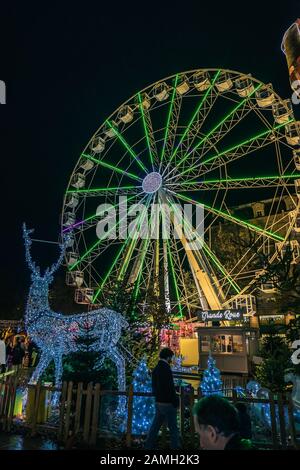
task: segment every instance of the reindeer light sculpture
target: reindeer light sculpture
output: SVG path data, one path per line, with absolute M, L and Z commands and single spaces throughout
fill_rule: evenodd
M 58 260 L 49 268 L 42 275 L 39 268 L 32 259 L 30 250 L 32 242 L 30 235 L 34 230 L 28 230 L 24 223 L 23 228 L 23 234 L 25 245 L 26 260 L 31 272 L 32 281 L 28 298 L 25 315 L 25 323 L 26 331 L 41 350 L 41 355 L 38 365 L 30 378 L 30 383 L 37 382 L 49 364 L 53 359 L 55 366 L 55 385 L 60 386 L 62 375 L 62 356 L 78 350 L 76 343 L 76 335 L 79 327 L 87 322 L 91 322 L 93 326 L 93 332 L 97 338 L 92 348 L 102 353 L 99 368 L 103 362 L 107 357 L 115 363 L 118 377 L 118 387 L 120 391 L 125 391 L 125 361 L 117 346 L 123 328 L 129 325 L 121 314 L 106 308 L 101 308 L 83 314 L 66 315 L 52 311 L 48 303 L 49 286 L 53 279 L 53 275 L 62 263 L 68 241 L 67 237 L 60 246 L 60 254 Z M 119 404 L 125 402 L 122 396 Z

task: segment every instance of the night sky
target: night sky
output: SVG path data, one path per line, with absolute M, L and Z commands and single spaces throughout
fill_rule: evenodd
M 149 84 L 177 72 L 204 67 L 219 67 L 249 73 L 266 83 L 272 82 L 275 89 L 283 99 L 291 96 L 285 58 L 280 49 L 282 35 L 287 28 L 300 14 L 300 2 L 222 2 L 220 7 L 217 2 L 203 2 L 196 1 L 124 2 L 85 2 L 64 4 L 52 2 L 34 7 L 33 2 L 15 2 L 1 9 L 1 80 L 5 80 L 7 88 L 7 104 L 0 107 L 1 180 L 1 259 L 0 318 L 8 318 L 28 288 L 29 276 L 24 261 L 21 227 L 22 220 L 35 229 L 37 238 L 57 240 L 63 196 L 71 173 L 80 153 L 91 136 L 107 116 L 126 99 Z M 45 264 L 54 260 L 55 253 L 48 247 L 41 259 Z

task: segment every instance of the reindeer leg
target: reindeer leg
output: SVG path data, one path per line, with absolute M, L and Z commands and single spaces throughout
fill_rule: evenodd
M 38 365 L 32 375 L 29 382 L 31 384 L 38 381 L 40 378 L 42 374 L 48 366 L 52 359 L 51 355 L 44 351 L 43 350 L 38 364 Z
M 119 391 L 126 391 L 125 365 L 125 360 L 121 353 L 119 351 L 117 347 L 110 349 L 109 354 L 108 354 L 110 358 L 115 364 L 117 369 L 118 387 Z M 118 401 L 119 401 L 120 412 L 121 411 L 125 411 L 126 403 L 126 396 L 120 396 Z
M 55 366 L 55 387 L 59 388 L 61 385 L 62 374 L 63 370 L 62 363 L 62 355 L 58 351 L 57 354 L 54 358 Z M 52 396 L 51 403 L 53 407 L 57 407 L 59 405 L 59 401 L 61 392 L 59 391 L 55 391 Z
M 103 365 L 105 360 L 107 357 L 107 353 L 102 352 L 102 353 L 101 357 L 97 360 L 96 365 L 96 369 L 99 370 L 101 369 Z
M 59 354 L 58 355 L 54 357 L 55 367 L 55 386 L 58 387 L 61 385 L 62 373 L 63 373 L 62 360 L 62 356 L 63 355 Z

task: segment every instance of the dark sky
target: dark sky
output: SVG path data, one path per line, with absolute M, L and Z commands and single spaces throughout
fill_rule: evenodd
M 174 1 L 154 2 L 87 2 L 73 3 L 52 2 L 34 7 L 34 2 L 9 2 L 10 6 L 2 7 L 0 23 L 1 48 L 0 79 L 5 80 L 7 87 L 7 104 L 0 107 L 1 182 L 2 193 L 0 317 L 4 318 L 8 316 L 28 286 L 28 275 L 23 259 L 23 247 L 20 228 L 23 220 L 36 228 L 36 237 L 55 240 L 59 231 L 59 219 L 63 195 L 71 172 L 84 146 L 105 118 L 126 99 L 139 90 L 159 79 L 177 72 L 202 67 L 220 67 L 246 72 L 267 83 L 272 82 L 276 91 L 283 97 L 291 97 L 285 58 L 280 49 L 282 36 L 287 27 L 300 15 L 300 1 L 279 2 L 267 1 L 222 2 Z

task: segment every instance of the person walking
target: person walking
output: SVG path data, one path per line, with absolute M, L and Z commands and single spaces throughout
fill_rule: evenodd
M 174 354 L 172 350 L 168 348 L 164 348 L 160 352 L 158 364 L 157 364 L 152 373 L 152 390 L 155 398 L 156 406 L 155 416 L 149 431 L 145 444 L 145 449 L 156 449 L 157 436 L 162 425 L 166 422 L 170 432 L 172 450 L 181 448 L 180 436 L 177 424 L 177 409 L 179 406 L 179 401 L 176 392 L 170 365 Z
M 17 338 L 17 340 L 12 352 L 12 361 L 13 371 L 14 369 L 17 373 L 19 369 L 21 367 L 23 358 L 25 354 L 24 350 L 21 345 L 21 341 L 20 338 Z

